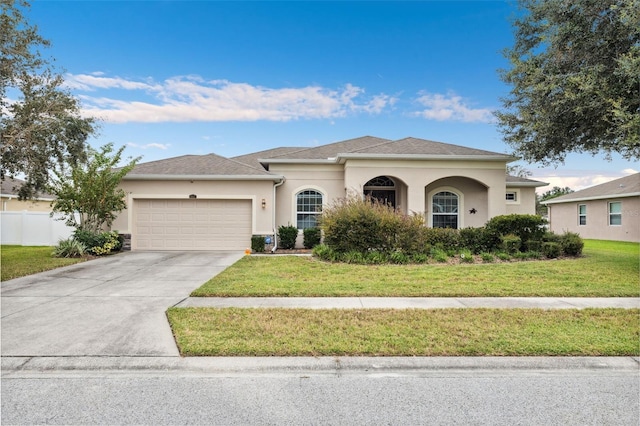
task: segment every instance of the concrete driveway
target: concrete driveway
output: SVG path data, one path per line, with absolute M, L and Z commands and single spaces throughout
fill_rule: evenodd
M 165 313 L 166 309 L 187 297 L 191 291 L 241 258 L 242 252 L 127 252 L 1 283 L 1 356 L 179 356 Z

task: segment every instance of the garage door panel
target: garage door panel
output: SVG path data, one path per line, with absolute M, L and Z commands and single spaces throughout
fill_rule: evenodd
M 252 223 L 252 207 L 250 200 L 134 200 L 134 229 L 132 237 L 132 249 L 137 250 L 243 250 L 250 246 Z

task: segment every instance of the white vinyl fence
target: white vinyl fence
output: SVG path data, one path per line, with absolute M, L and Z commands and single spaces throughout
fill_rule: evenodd
M 0 211 L 1 233 L 1 244 L 6 245 L 41 246 L 52 246 L 57 245 L 60 239 L 66 239 L 73 235 L 74 227 L 68 227 L 63 220 L 55 220 L 61 218 L 61 215 L 55 213 L 52 218 L 48 212 L 36 212 L 22 211 L 18 212 L 8 211 Z

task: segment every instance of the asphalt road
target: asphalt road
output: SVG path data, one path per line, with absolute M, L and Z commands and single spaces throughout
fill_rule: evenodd
M 420 424 L 533 425 L 638 425 L 640 420 L 640 378 L 637 360 L 627 359 L 583 360 L 534 358 L 523 361 L 519 359 L 475 359 L 405 362 L 401 369 L 394 362 L 376 361 L 367 368 L 364 361 L 344 358 L 345 368 L 329 367 L 338 360 L 321 360 L 317 363 L 304 359 L 291 362 L 265 360 L 261 366 L 250 360 L 224 361 L 215 367 L 208 359 L 200 366 L 197 359 L 186 368 L 160 369 L 161 360 L 150 370 L 124 362 L 121 368 L 102 369 L 99 363 L 93 364 L 93 370 L 63 369 L 46 370 L 41 363 L 37 369 L 4 371 L 2 382 L 1 421 L 3 425 L 32 424 L 119 424 L 312 425 L 416 425 Z

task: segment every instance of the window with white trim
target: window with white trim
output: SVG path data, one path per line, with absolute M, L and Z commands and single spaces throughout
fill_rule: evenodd
M 432 200 L 432 226 L 435 228 L 449 228 L 458 229 L 458 208 L 459 202 L 458 195 L 448 191 L 442 191 L 433 195 Z
M 518 200 L 517 196 L 517 192 L 513 191 L 509 191 L 511 192 L 506 192 L 506 201 L 513 202 L 517 202 Z
M 587 223 L 587 208 L 586 204 L 579 204 L 578 207 L 578 224 L 581 225 L 586 225 Z
M 617 226 L 622 225 L 622 202 L 608 202 L 609 216 L 609 225 L 613 226 Z
M 320 192 L 313 190 L 305 190 L 300 192 L 296 196 L 296 218 L 297 228 L 301 230 L 318 226 L 318 217 L 322 212 L 323 197 Z

